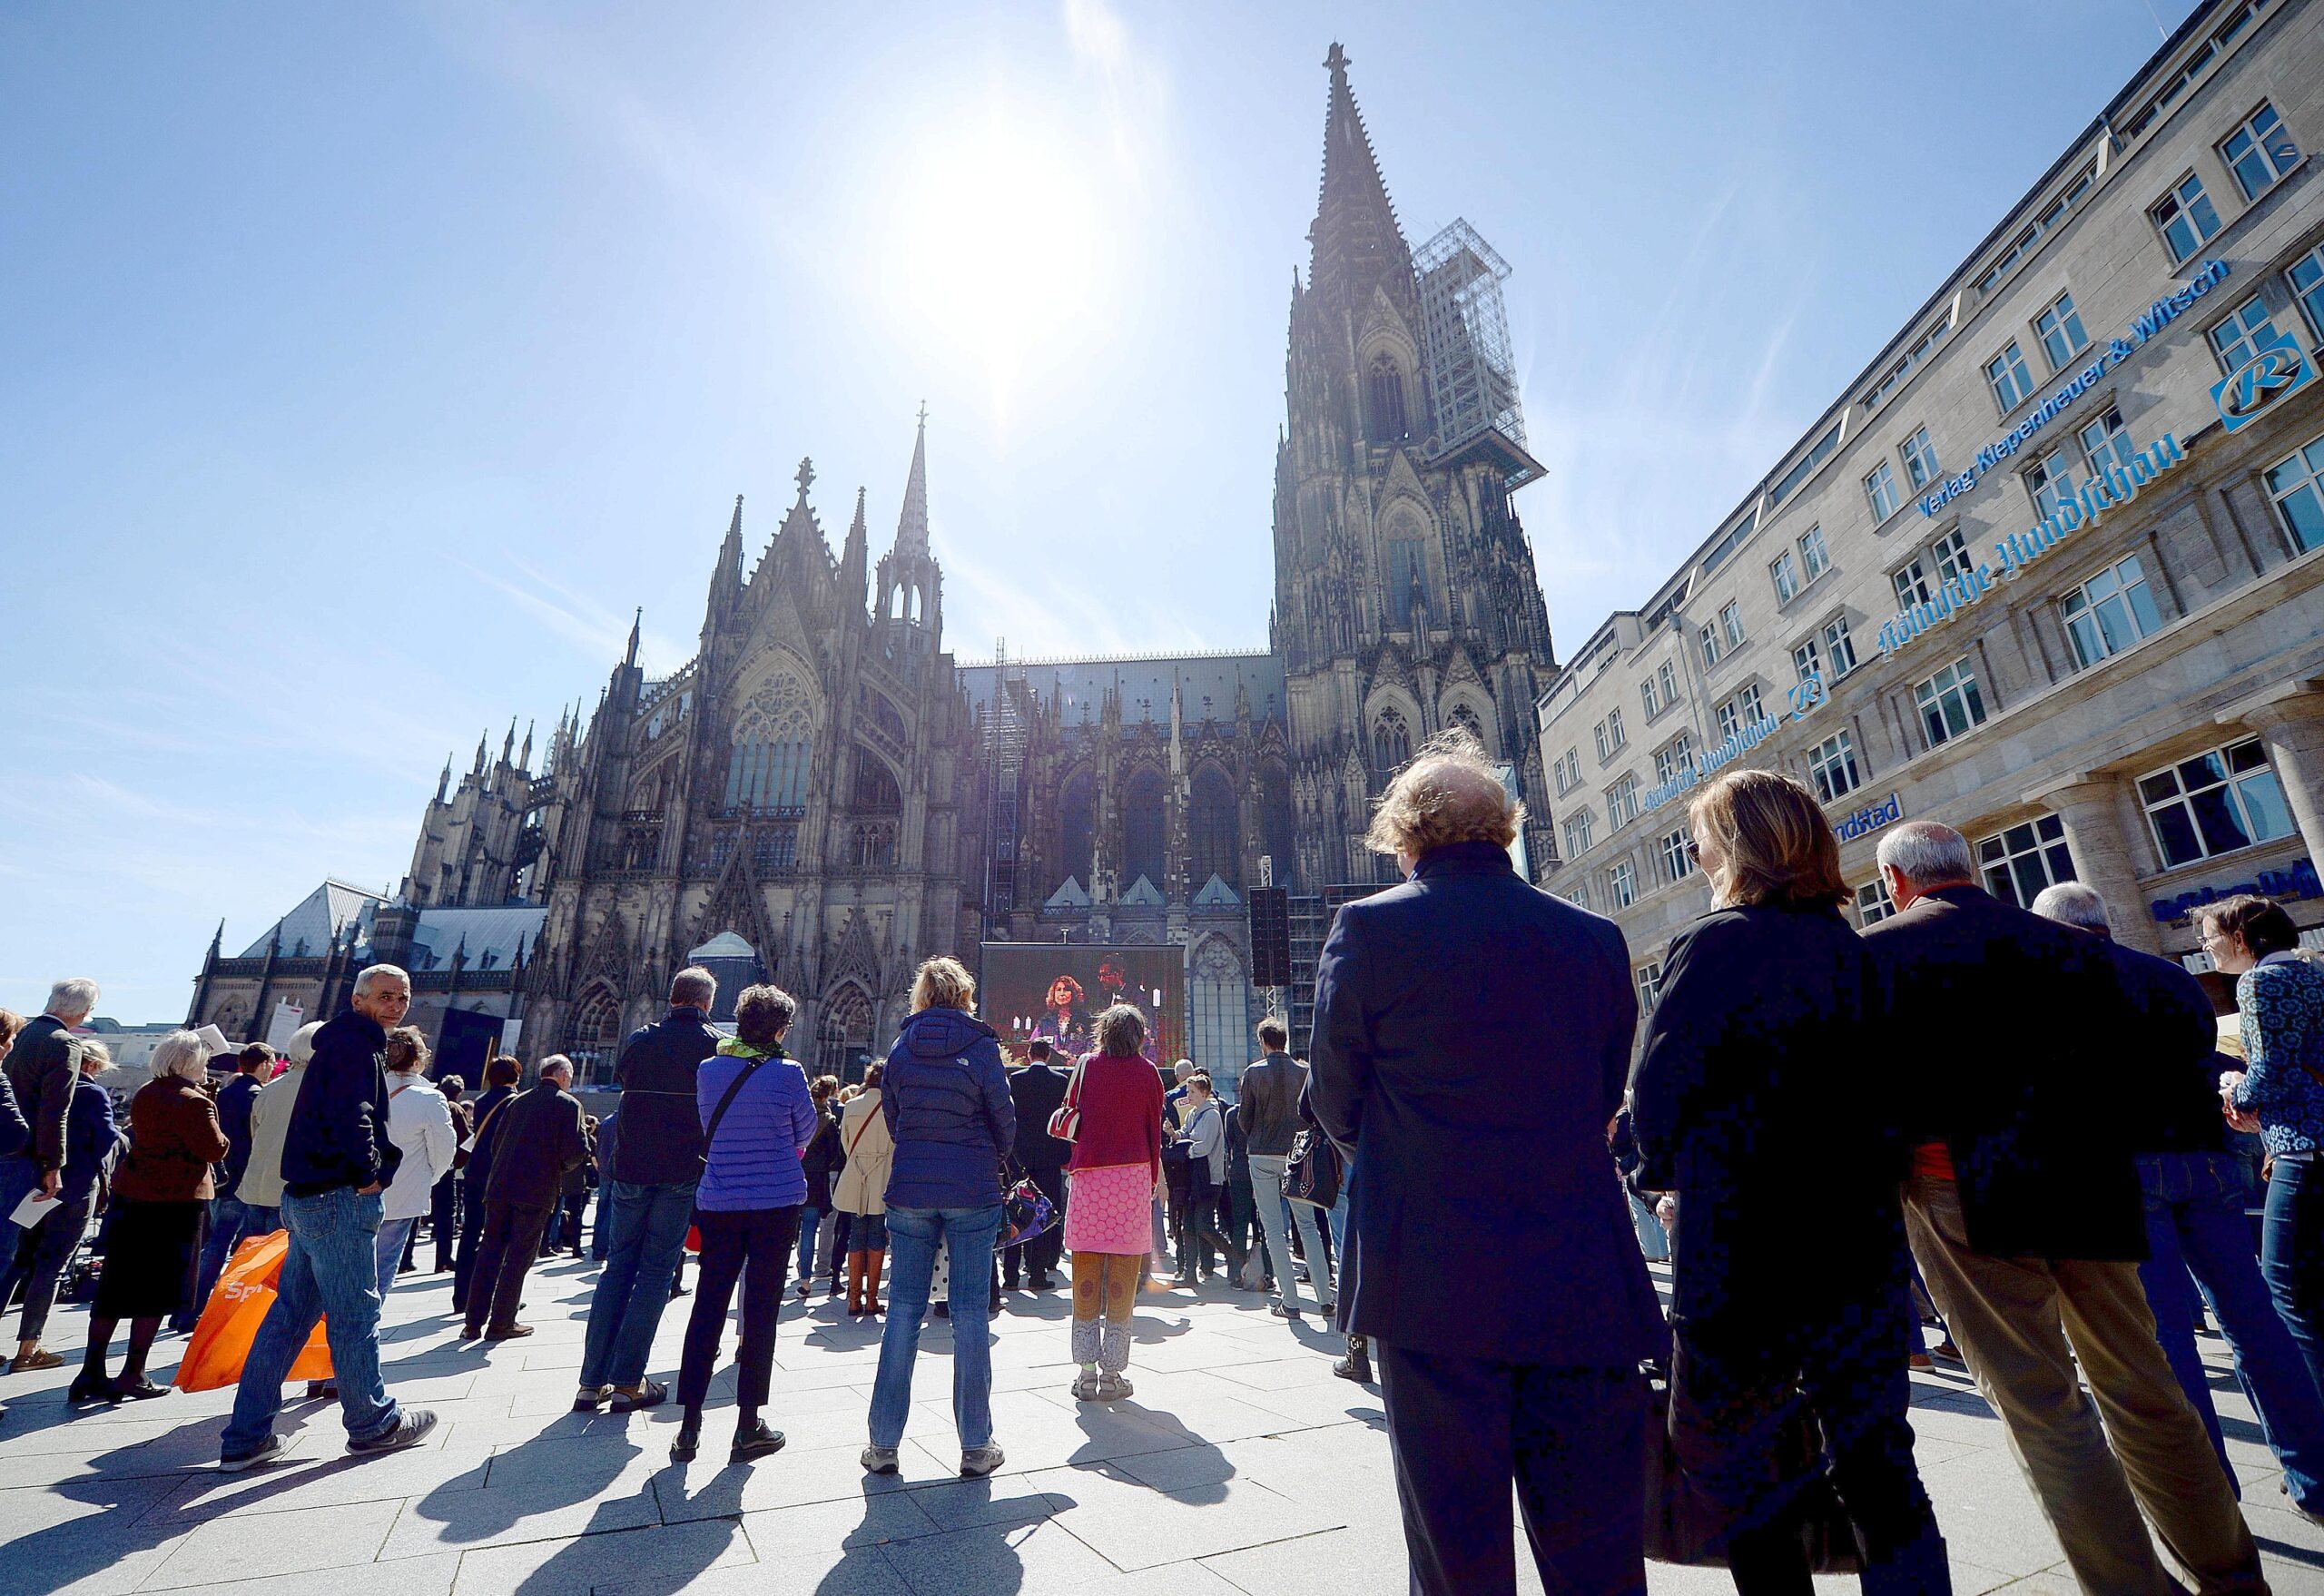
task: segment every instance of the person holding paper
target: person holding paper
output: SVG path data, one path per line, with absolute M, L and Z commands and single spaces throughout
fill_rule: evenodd
M 47 1317 L 54 1304 L 64 1271 L 93 1217 L 100 1178 L 107 1161 L 124 1141 L 116 1125 L 111 1096 L 95 1079 L 112 1062 L 103 1043 L 91 1039 L 81 1042 L 80 1072 L 69 1106 L 65 1159 L 58 1199 L 32 1232 L 17 1243 L 15 1269 L 0 1279 L 0 1302 L 5 1302 L 19 1271 L 25 1279 L 18 1349 L 9 1366 L 12 1374 L 61 1367 L 63 1358 L 40 1345 Z
M 6 1071 L 17 1106 L 31 1129 L 30 1141 L 10 1156 L 0 1157 L 0 1212 L 12 1213 L 26 1194 L 36 1187 L 54 1197 L 61 1188 L 68 1106 L 75 1078 L 78 1043 L 70 1032 L 92 1013 L 101 992 L 95 981 L 74 977 L 54 983 L 45 1012 L 23 1028 L 5 1057 Z

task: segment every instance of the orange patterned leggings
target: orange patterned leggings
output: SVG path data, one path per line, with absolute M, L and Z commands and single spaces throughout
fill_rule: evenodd
M 1078 1251 L 1072 1255 L 1073 1315 L 1076 1322 L 1094 1322 L 1101 1316 L 1117 1325 L 1127 1325 L 1131 1316 L 1139 1282 L 1147 1264 L 1146 1256 Z

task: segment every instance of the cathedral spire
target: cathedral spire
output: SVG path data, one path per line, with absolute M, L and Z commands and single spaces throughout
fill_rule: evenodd
M 895 540 L 895 552 L 901 560 L 916 560 L 928 555 L 930 539 L 926 477 L 925 447 L 927 410 L 924 400 L 919 412 L 919 427 Z
M 516 717 L 512 715 L 510 725 L 505 738 L 501 762 L 504 765 L 511 763 L 515 748 Z
M 481 775 L 484 772 L 487 752 L 488 728 L 480 734 L 478 746 L 476 754 L 471 773 Z
M 536 722 L 528 721 L 524 740 L 517 763 L 520 769 L 529 769 L 531 760 Z
M 642 606 L 638 606 L 635 616 L 633 626 L 628 637 L 626 652 L 624 663 L 625 666 L 634 667 L 636 664 L 642 626 Z M 511 732 L 513 737 L 513 719 Z
M 445 802 L 452 771 L 452 756 L 448 752 L 447 760 L 439 778 L 439 782 L 435 797 L 435 803 L 441 803 Z
M 1409 293 L 1413 277 L 1410 255 L 1346 74 L 1349 58 L 1335 41 L 1324 63 L 1331 74 L 1323 165 L 1317 213 L 1309 233 L 1311 244 L 1310 289 L 1328 288 L 1351 300 L 1384 274 L 1391 274 L 1391 293 Z
M 844 541 L 841 563 L 842 594 L 846 602 L 860 616 L 865 606 L 868 564 L 868 531 L 866 520 L 866 489 L 859 485 L 855 510 Z

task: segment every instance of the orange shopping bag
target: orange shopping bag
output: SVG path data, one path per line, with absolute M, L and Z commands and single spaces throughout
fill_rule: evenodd
M 237 1384 L 259 1326 L 276 1298 L 279 1277 L 290 1240 L 285 1230 L 241 1241 L 222 1273 L 182 1355 L 174 1384 L 185 1392 L 206 1391 Z M 332 1374 L 324 1325 L 320 1320 L 286 1377 L 294 1380 L 329 1380 Z

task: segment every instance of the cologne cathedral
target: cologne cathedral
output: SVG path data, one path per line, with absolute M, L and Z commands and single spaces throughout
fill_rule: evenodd
M 739 498 L 711 566 L 695 657 L 661 678 L 638 666 L 635 631 L 592 712 L 559 724 L 537 773 L 513 735 L 455 782 L 448 767 L 425 815 L 409 873 L 392 900 L 330 882 L 238 959 L 212 945 L 193 1009 L 235 1035 L 265 1035 L 271 1004 L 330 1013 L 363 961 L 388 958 L 415 970 L 415 1015 L 448 1056 L 512 1045 L 529 1061 L 562 1050 L 601 1074 L 627 1030 L 659 1016 L 671 971 L 694 961 L 717 969 L 729 997 L 739 978 L 774 980 L 802 1000 L 793 1054 L 849 1078 L 895 1033 L 920 960 L 1000 942 L 1183 950 L 1184 1051 L 1231 1083 L 1268 995 L 1252 987 L 1247 891 L 1265 878 L 1291 891 L 1295 1036 L 1330 909 L 1393 875 L 1361 842 L 1372 798 L 1428 734 L 1456 724 L 1475 734 L 1538 818 L 1548 815 L 1532 705 L 1553 669 L 1545 607 L 1511 492 L 1541 470 L 1525 448 L 1498 286 L 1509 268 L 1462 222 L 1414 252 L 1403 234 L 1335 44 L 1332 49 L 1320 192 L 1305 281 L 1295 271 L 1274 502 L 1275 602 L 1265 652 L 963 665 L 946 648 L 941 566 L 931 553 L 926 417 L 921 417 L 892 537 L 875 559 L 862 489 L 834 553 L 803 460 L 794 499 L 763 542 L 749 533 Z M 1538 822 L 1522 841 L 1535 862 L 1553 847 Z

